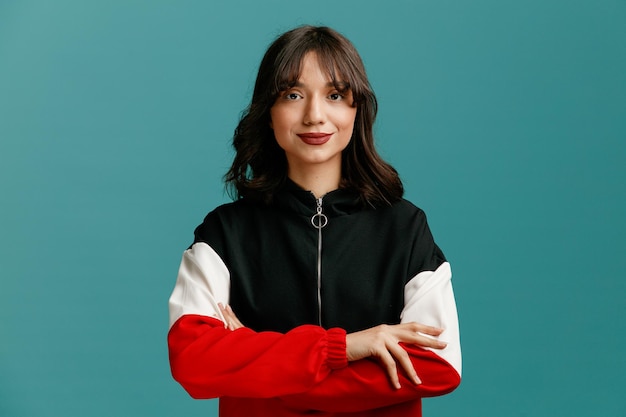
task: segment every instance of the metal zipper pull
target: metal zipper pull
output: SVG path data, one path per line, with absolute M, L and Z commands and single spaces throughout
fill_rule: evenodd
M 316 213 L 312 216 L 311 221 L 312 225 L 317 229 L 321 229 L 327 225 L 328 221 L 326 215 L 322 213 L 322 199 L 321 197 L 317 199 L 317 206 Z

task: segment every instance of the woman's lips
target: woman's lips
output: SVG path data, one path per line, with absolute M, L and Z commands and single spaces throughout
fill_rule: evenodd
M 302 133 L 297 135 L 303 142 L 309 145 L 320 145 L 324 144 L 330 140 L 332 134 L 328 133 Z

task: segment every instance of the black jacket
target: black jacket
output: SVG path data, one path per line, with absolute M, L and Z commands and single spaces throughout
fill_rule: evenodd
M 318 324 L 326 328 L 341 327 L 349 333 L 385 323 L 390 324 L 400 323 L 400 314 L 404 306 L 404 285 L 420 272 L 436 270 L 446 259 L 434 242 L 423 211 L 406 200 L 400 200 L 391 206 L 374 208 L 363 205 L 356 194 L 345 190 L 336 190 L 325 195 L 321 202 L 322 213 L 327 217 L 327 224 L 320 230 L 311 222 L 319 204 L 313 194 L 289 182 L 275 197 L 270 205 L 243 199 L 219 207 L 207 215 L 203 223 L 196 229 L 194 243 L 204 242 L 214 249 L 224 262 L 230 273 L 230 304 L 242 322 L 255 331 L 271 330 L 284 332 L 303 324 Z

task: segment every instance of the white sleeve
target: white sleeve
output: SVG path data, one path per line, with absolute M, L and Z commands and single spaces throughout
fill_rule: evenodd
M 195 244 L 184 252 L 175 287 L 169 300 L 169 323 L 170 327 L 182 316 L 188 314 L 197 314 L 224 320 L 217 303 L 229 304 L 230 275 L 228 269 L 217 253 L 206 243 L 200 242 Z
M 437 339 L 449 343 L 445 349 L 430 349 L 453 366 L 457 372 L 461 375 L 462 364 L 459 329 L 456 305 L 451 280 L 451 270 L 449 262 L 444 262 L 434 271 L 422 271 L 414 277 L 405 285 L 404 294 L 405 305 L 401 315 L 401 323 L 415 322 L 445 329 Z

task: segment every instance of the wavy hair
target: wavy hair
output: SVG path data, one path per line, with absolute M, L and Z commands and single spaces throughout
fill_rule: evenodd
M 342 176 L 340 187 L 353 190 L 359 194 L 362 202 L 371 206 L 389 205 L 401 198 L 403 194 L 403 186 L 396 170 L 381 158 L 374 145 L 373 126 L 377 112 L 377 100 L 368 80 L 362 60 L 352 43 L 342 35 L 327 27 L 302 26 L 282 34 L 270 45 L 261 62 L 256 80 L 251 103 L 244 112 L 234 133 L 233 144 L 236 153 L 231 167 L 224 177 L 229 194 L 234 198 L 248 198 L 269 203 L 287 179 L 287 161 L 284 151 L 277 143 L 270 125 L 270 110 L 280 93 L 294 86 L 298 80 L 303 59 L 308 52 L 315 52 L 319 62 L 337 89 L 345 89 L 346 85 L 351 90 L 357 110 L 352 137 L 349 144 L 342 153 Z

